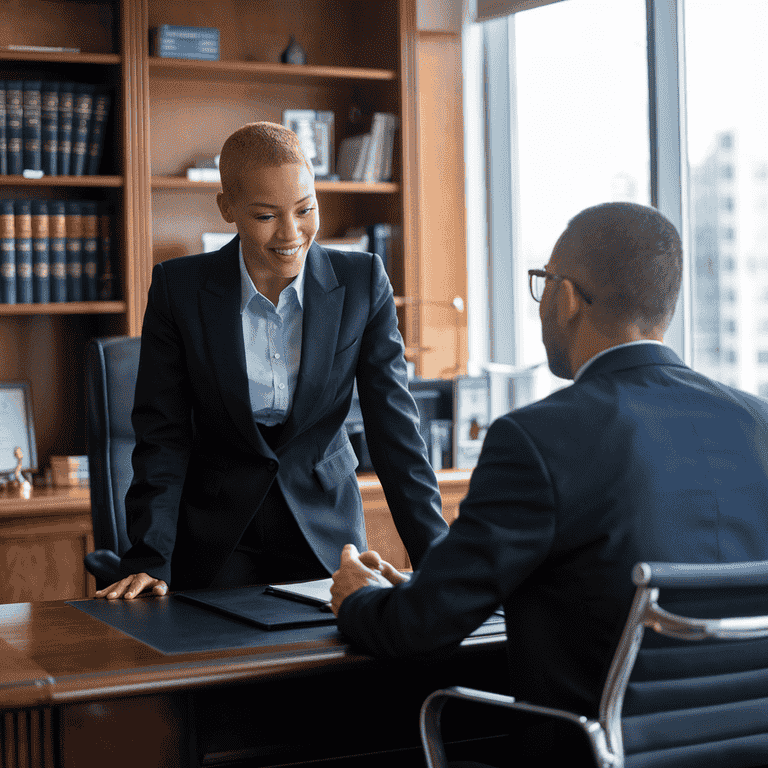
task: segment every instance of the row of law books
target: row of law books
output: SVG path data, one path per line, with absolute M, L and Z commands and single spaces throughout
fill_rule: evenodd
M 115 298 L 115 281 L 112 262 L 112 219 L 108 204 L 86 200 L 0 199 L 0 304 L 46 303 L 109 300 Z
M 31 178 L 68 175 L 79 176 L 98 175 L 104 148 L 105 130 L 111 103 L 111 93 L 105 88 L 87 83 L 34 80 L 0 80 L 0 175 L 21 175 Z
M 340 143 L 337 167 L 337 173 L 341 180 L 373 182 L 391 180 L 395 132 L 399 125 L 399 119 L 395 114 L 378 112 L 373 114 L 370 132 L 346 138 Z

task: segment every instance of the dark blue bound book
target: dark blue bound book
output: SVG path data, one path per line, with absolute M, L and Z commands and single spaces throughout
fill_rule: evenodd
M 32 303 L 33 299 L 32 272 L 32 240 L 31 217 L 31 201 L 27 199 L 18 199 L 14 201 L 15 219 L 14 223 L 15 233 L 16 279 L 16 303 L 25 304 Z
M 24 170 L 40 171 L 42 169 L 41 160 L 41 90 L 42 82 L 38 80 L 23 81 L 23 121 L 22 125 L 23 165 Z
M 31 209 L 32 243 L 33 295 L 33 302 L 38 303 L 50 303 L 50 253 L 48 204 L 46 200 L 33 199 Z
M 6 84 L 4 80 L 0 80 L 0 175 L 7 175 L 8 171 L 7 156 L 6 121 Z
M 85 301 L 96 301 L 98 297 L 98 214 L 96 201 L 84 201 L 81 203 L 82 219 L 83 296 Z
M 86 167 L 86 175 L 98 175 L 105 142 L 105 131 L 112 96 L 107 92 L 96 93 L 94 98 L 91 124 L 88 142 L 88 155 Z
M 13 175 L 21 175 L 23 167 L 22 140 L 23 98 L 22 81 L 6 81 L 6 132 L 8 167 L 8 174 Z
M 83 301 L 83 242 L 82 205 L 81 201 L 66 201 L 66 242 L 67 264 L 67 302 L 78 302 Z
M 57 169 L 59 106 L 59 83 L 54 81 L 43 81 L 41 88 L 41 138 L 42 144 L 41 153 L 42 169 L 45 175 L 52 176 L 57 175 Z
M 66 239 L 66 202 L 56 200 L 48 202 L 49 228 L 50 267 L 50 290 L 52 302 L 67 302 L 67 262 Z
M 90 128 L 92 117 L 95 88 L 94 84 L 77 84 L 74 91 L 74 115 L 72 133 L 72 146 L 70 175 L 81 176 L 85 174 L 89 143 Z
M 99 299 L 103 301 L 115 299 L 115 276 L 113 271 L 111 231 L 111 213 L 108 205 L 103 205 L 100 210 L 99 221 Z
M 9 304 L 16 304 L 16 285 L 14 204 L 14 200 L 0 200 L 0 303 Z
M 60 83 L 57 140 L 57 165 L 58 175 L 70 175 L 72 138 L 74 111 L 74 94 L 75 84 L 71 82 Z

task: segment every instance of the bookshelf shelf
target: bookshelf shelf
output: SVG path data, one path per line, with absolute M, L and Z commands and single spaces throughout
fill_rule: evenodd
M 125 301 L 94 301 L 90 302 L 33 303 L 27 304 L 0 304 L 0 316 L 37 315 L 57 315 L 76 314 L 80 315 L 89 314 L 121 314 L 126 312 L 127 306 Z
M 234 61 L 203 61 L 149 57 L 150 74 L 161 77 L 201 80 L 223 81 L 240 80 L 247 81 L 257 78 L 263 81 L 308 84 L 324 81 L 337 81 L 341 80 L 397 82 L 397 73 L 391 70 L 370 68 L 306 65 L 296 65 L 266 62 Z
M 66 52 L 11 51 L 7 50 L 0 50 L 0 61 L 38 62 L 45 63 L 89 64 L 106 65 L 117 65 L 121 63 L 121 58 L 119 54 L 80 53 Z
M 45 176 L 39 179 L 30 179 L 17 175 L 5 175 L 0 177 L 0 186 L 50 187 L 105 187 L 116 188 L 124 186 L 124 178 L 120 176 Z
M 363 182 L 341 181 L 337 182 L 329 181 L 317 181 L 315 185 L 317 191 L 344 193 L 379 193 L 394 194 L 400 192 L 401 187 L 398 183 L 392 182 Z
M 375 193 L 394 194 L 400 192 L 400 185 L 393 182 L 377 182 L 373 183 L 340 181 L 339 182 L 318 180 L 315 185 L 316 191 L 321 192 L 352 193 Z M 165 190 L 204 191 L 218 190 L 222 187 L 219 182 L 202 182 L 190 181 L 184 177 L 178 176 L 153 176 L 151 181 L 152 189 Z

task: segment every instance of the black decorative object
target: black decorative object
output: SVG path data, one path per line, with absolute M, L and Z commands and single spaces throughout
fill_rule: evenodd
M 287 47 L 282 53 L 279 60 L 283 63 L 301 65 L 306 64 L 306 54 L 303 48 L 295 41 L 295 37 L 291 34 L 289 43 Z

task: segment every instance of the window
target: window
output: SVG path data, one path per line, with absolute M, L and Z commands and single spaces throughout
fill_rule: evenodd
M 649 204 L 649 160 L 648 91 L 645 0 L 581 0 L 544 6 L 483 24 L 486 96 L 483 107 L 487 115 L 485 158 L 488 210 L 488 318 L 478 317 L 475 327 L 492 327 L 487 357 L 493 361 L 522 367 L 546 360 L 537 305 L 527 294 L 527 269 L 544 267 L 557 239 L 571 217 L 584 208 L 608 200 L 626 200 Z M 564 385 L 565 381 L 544 375 L 544 388 Z M 470 271 L 480 250 L 470 245 Z M 478 356 L 470 347 L 470 359 Z M 466 142 L 467 153 L 474 148 Z
M 765 386 L 758 381 L 757 365 L 768 366 L 768 324 L 755 310 L 768 298 L 768 272 L 763 267 L 768 257 L 768 210 L 762 204 L 765 199 L 765 181 L 768 174 L 768 96 L 764 87 L 768 74 L 764 43 L 768 30 L 768 4 L 761 0 L 734 0 L 726 5 L 715 0 L 686 0 L 684 36 L 686 67 L 687 138 L 691 184 L 689 189 L 693 301 L 692 320 L 694 331 L 693 367 L 719 380 L 734 380 L 738 387 L 754 392 Z M 728 303 L 739 333 L 728 341 L 737 349 L 722 346 L 728 325 L 712 326 L 711 317 L 721 310 L 711 298 L 720 294 L 720 305 Z M 720 268 L 709 272 L 699 267 L 714 260 Z M 713 347 L 722 351 L 712 356 Z
M 470 296 L 470 325 L 489 338 L 484 349 L 470 347 L 470 357 L 521 366 L 544 359 L 537 308 L 525 298 L 525 270 L 543 265 L 568 219 L 586 206 L 608 200 L 628 199 L 655 205 L 679 227 L 687 260 L 679 305 L 666 339 L 695 370 L 757 393 L 758 347 L 768 351 L 767 321 L 755 312 L 768 285 L 768 99 L 768 56 L 763 55 L 768 32 L 768 2 L 760 0 L 632 0 L 576 0 L 540 6 L 480 25 L 483 50 L 484 129 L 473 134 L 492 142 L 480 148 L 486 176 L 506 180 L 468 195 L 468 220 L 487 220 L 488 247 L 469 249 L 470 270 L 487 295 L 486 314 L 476 321 Z M 476 218 L 469 209 L 474 198 L 483 200 Z M 479 143 L 465 143 L 467 164 Z M 500 135 L 504 133 L 506 155 L 495 150 Z

